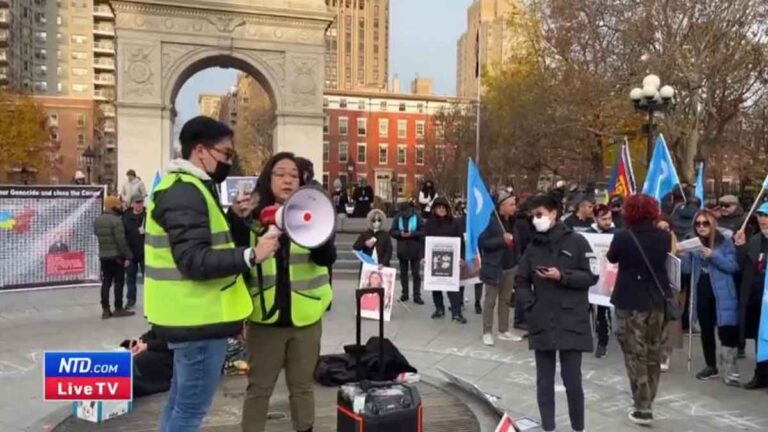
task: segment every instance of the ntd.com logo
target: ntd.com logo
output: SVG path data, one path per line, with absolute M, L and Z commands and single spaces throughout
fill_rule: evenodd
M 44 352 L 44 400 L 132 400 L 132 360 L 131 353 L 127 351 L 112 351 L 108 352 Z

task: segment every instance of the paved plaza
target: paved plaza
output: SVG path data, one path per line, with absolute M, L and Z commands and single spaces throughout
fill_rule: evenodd
M 42 401 L 42 350 L 112 349 L 123 339 L 137 336 L 148 328 L 141 314 L 129 318 L 101 320 L 98 288 L 87 287 L 0 294 L 0 430 L 5 432 L 49 430 L 65 416 L 60 414 L 67 403 L 47 403 Z M 538 419 L 535 397 L 535 366 L 526 343 L 497 342 L 494 347 L 485 347 L 480 340 L 480 318 L 468 309 L 469 324 L 462 326 L 447 319 L 431 320 L 431 300 L 427 294 L 427 306 L 396 304 L 392 320 L 386 327 L 387 334 L 431 384 L 445 382 L 436 368 L 440 367 L 467 378 L 488 392 L 502 397 L 503 404 L 512 412 Z M 664 374 L 655 410 L 657 431 L 759 431 L 768 429 L 768 393 L 761 391 L 752 392 L 725 386 L 718 381 L 700 382 L 687 372 L 684 351 L 676 352 L 671 373 Z M 596 359 L 591 354 L 584 357 L 583 373 L 587 404 L 587 430 L 597 432 L 642 430 L 628 423 L 626 416 L 631 400 L 621 355 L 615 341 L 610 342 L 608 358 Z M 336 282 L 334 306 L 324 320 L 323 353 L 340 352 L 343 345 L 354 341 L 353 298 L 354 283 L 348 279 Z M 559 430 L 569 430 L 567 417 L 564 388 L 557 385 Z M 754 364 L 751 358 L 741 361 L 743 380 L 750 379 Z M 694 348 L 694 370 L 703 366 L 697 337 Z M 366 334 L 373 334 L 375 328 L 372 322 L 366 322 Z M 482 430 L 493 430 L 486 418 Z

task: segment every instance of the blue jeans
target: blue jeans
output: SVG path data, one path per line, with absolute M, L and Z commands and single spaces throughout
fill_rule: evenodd
M 142 278 L 145 271 L 144 260 L 143 256 L 139 259 L 134 259 L 130 260 L 129 264 L 126 270 L 127 298 L 128 302 L 135 302 L 137 294 L 137 279 L 139 267 L 141 268 Z
M 219 384 L 227 347 L 227 338 L 177 343 L 168 343 L 169 347 L 174 353 L 174 366 L 172 382 L 167 404 L 162 416 L 160 426 L 160 432 L 197 432 L 206 413 L 212 402 Z

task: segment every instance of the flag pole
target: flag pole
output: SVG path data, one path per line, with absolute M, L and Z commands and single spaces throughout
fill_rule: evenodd
M 480 59 L 481 51 L 480 22 L 478 22 L 477 45 L 477 60 L 476 58 L 477 65 L 476 69 L 477 91 L 476 127 L 475 159 L 479 165 L 480 162 L 480 140 L 481 110 L 481 66 Z
M 765 184 L 768 180 L 768 177 L 766 177 L 766 181 L 764 181 L 760 191 L 754 201 L 752 206 L 743 223 L 739 231 L 744 231 L 745 228 L 749 220 L 752 216 L 757 207 L 760 203 L 760 200 L 764 194 L 765 190 Z

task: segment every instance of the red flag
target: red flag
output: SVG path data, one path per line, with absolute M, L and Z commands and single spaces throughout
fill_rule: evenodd
M 630 171 L 625 153 L 623 149 L 619 153 L 617 160 L 617 164 L 615 174 L 615 179 L 611 182 L 611 186 L 608 192 L 612 195 L 628 196 L 634 193 L 630 176 Z
M 494 432 L 515 432 L 516 430 L 514 422 L 510 416 L 505 413 L 500 422 Z

